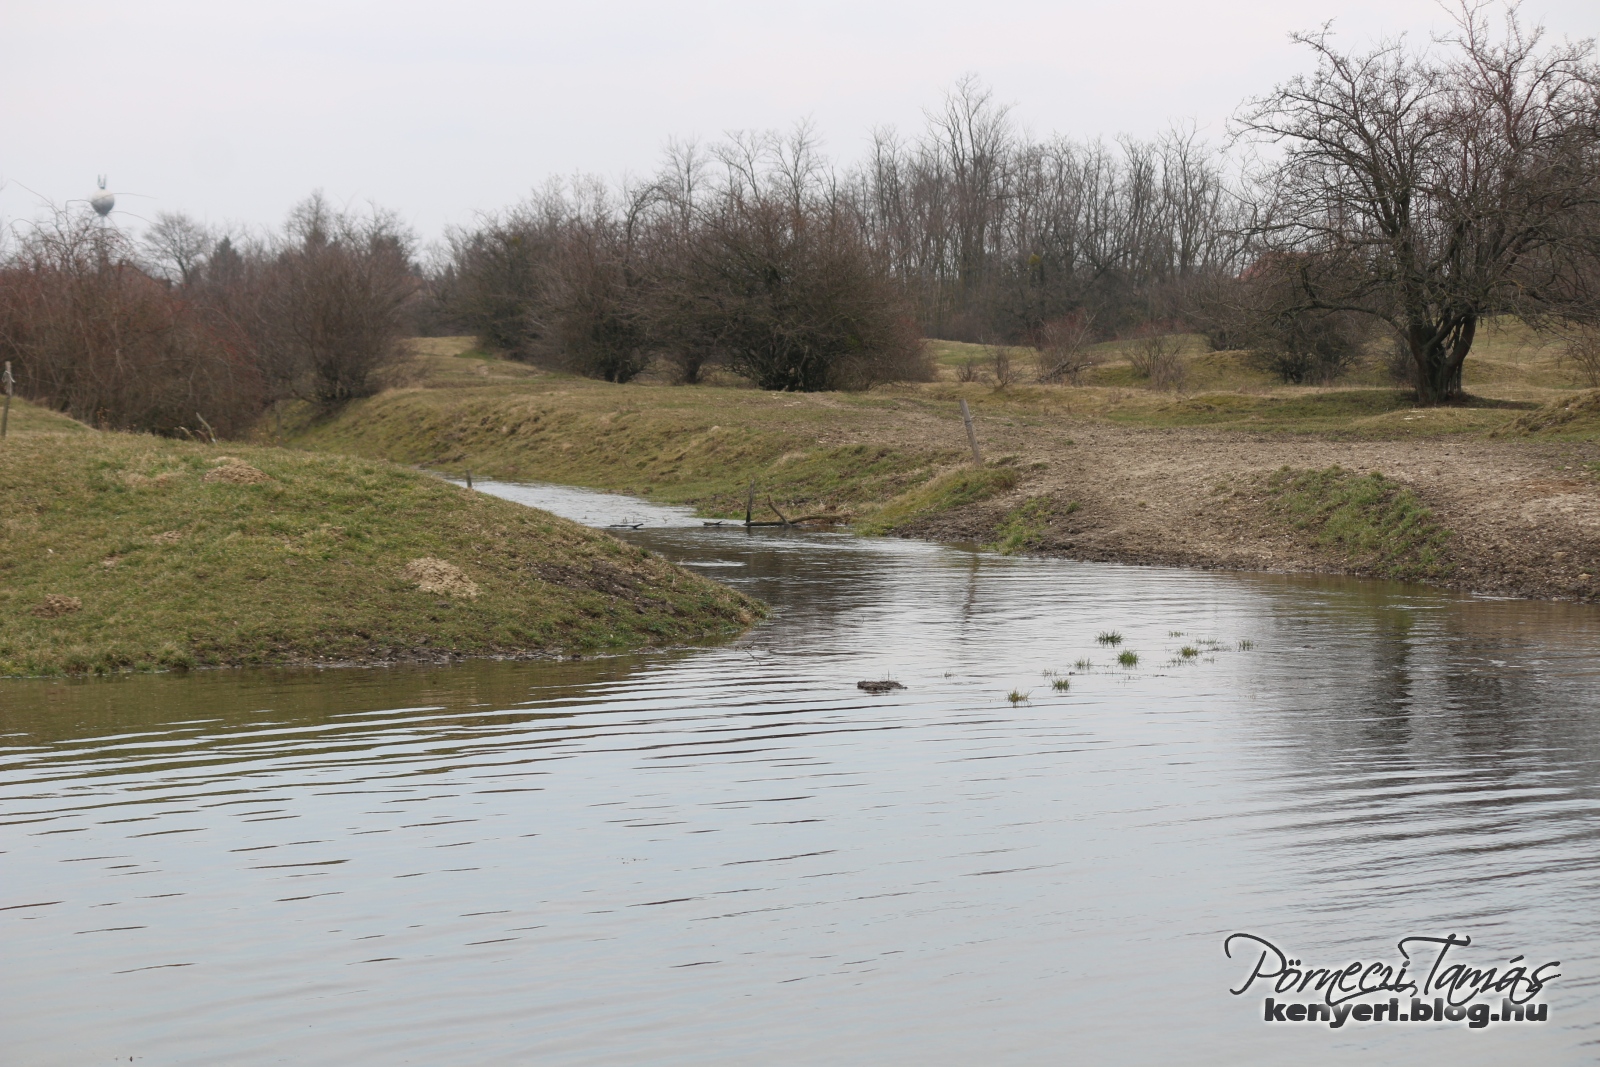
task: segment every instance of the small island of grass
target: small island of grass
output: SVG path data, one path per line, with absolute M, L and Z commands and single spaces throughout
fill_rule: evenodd
M 285 663 L 364 663 L 473 656 L 539 656 L 681 644 L 739 632 L 760 616 L 760 603 L 603 533 L 389 463 L 250 446 L 187 443 L 146 436 L 97 432 L 19 402 L 0 452 L 3 548 L 0 554 L 0 675 L 15 676 Z

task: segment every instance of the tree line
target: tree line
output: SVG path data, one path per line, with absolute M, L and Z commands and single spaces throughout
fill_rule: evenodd
M 0 262 L 0 352 L 14 363 L 18 392 L 96 426 L 172 435 L 233 436 L 241 434 L 276 401 L 295 398 L 330 406 L 374 391 L 380 370 L 397 358 L 407 329 L 407 309 L 424 284 L 414 267 L 414 240 L 394 215 L 377 209 L 364 214 L 336 209 L 318 194 L 296 206 L 278 232 L 246 236 L 216 233 L 180 214 L 161 214 L 139 242 L 93 215 L 62 210 L 15 230 Z
M 1200 332 L 1217 348 L 1246 349 L 1286 381 L 1328 381 L 1375 345 L 1392 347 L 1398 372 L 1430 404 L 1461 395 L 1461 369 L 1483 320 L 1505 314 L 1569 337 L 1572 351 L 1600 350 L 1600 83 L 1591 42 L 1551 44 L 1507 9 L 1497 30 L 1485 6 L 1461 6 L 1453 34 L 1421 49 L 1400 42 L 1340 51 L 1327 31 L 1300 36 L 1315 69 L 1242 106 L 1222 147 L 1181 126 L 1151 140 L 1079 141 L 1028 137 L 980 82 L 961 80 L 915 134 L 876 129 L 863 160 L 841 169 L 823 155 L 811 128 L 670 145 L 654 175 L 613 185 L 593 178 L 551 182 L 524 201 L 453 230 L 427 255 L 392 212 L 342 210 L 313 195 L 272 234 L 218 234 L 181 215 L 161 215 L 138 242 L 88 216 L 62 212 L 15 231 L 0 253 L 0 350 L 17 365 L 20 391 L 94 423 L 167 432 L 238 432 L 273 403 L 293 397 L 332 406 L 375 390 L 407 332 L 470 332 L 506 355 L 620 383 L 650 371 L 693 384 L 714 367 L 770 390 L 848 389 L 932 375 L 924 337 L 1038 346 L 1041 378 L 1074 380 L 1092 341 L 1145 335 L 1153 381 L 1165 358 L 1158 337 L 1177 330 Z

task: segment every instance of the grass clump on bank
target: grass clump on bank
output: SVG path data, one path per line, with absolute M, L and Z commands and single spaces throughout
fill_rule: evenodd
M 984 467 L 966 467 L 947 472 L 890 500 L 867 521 L 858 526 L 859 531 L 866 534 L 883 534 L 939 513 L 982 501 L 1015 487 L 1018 479 L 1016 471 L 1009 467 L 988 466 Z
M 1594 389 L 1552 401 L 1518 418 L 1503 432 L 1513 435 L 1543 435 L 1591 440 L 1600 437 L 1600 389 Z
M 1008 513 L 995 530 L 996 541 L 984 547 L 1008 555 L 1042 547 L 1044 534 L 1053 520 L 1078 511 L 1080 506 L 1075 502 L 1060 504 L 1049 496 L 1041 495 L 1029 499 Z
M 1375 472 L 1363 475 L 1335 466 L 1321 470 L 1295 470 L 1284 466 L 1266 480 L 1271 510 L 1298 528 L 1313 533 L 1317 544 L 1337 548 L 1355 565 L 1377 576 L 1405 580 L 1437 579 L 1447 576 L 1453 568 L 1446 555 L 1450 533 L 1412 491 Z
M 385 463 L 256 447 L 210 446 L 94 431 L 14 434 L 0 447 L 6 552 L 0 560 L 0 675 L 30 675 L 300 662 L 378 662 L 399 659 L 601 651 L 690 641 L 739 631 L 759 617 L 757 602 L 597 531 Z

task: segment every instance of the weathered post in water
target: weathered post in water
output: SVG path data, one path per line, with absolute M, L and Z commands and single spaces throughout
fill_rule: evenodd
M 967 400 L 962 397 L 959 401 L 960 410 L 975 463 L 981 466 L 983 462 Z
M 8 431 L 9 412 L 14 385 L 14 381 L 10 361 L 5 361 L 3 376 L 0 376 L 0 383 L 3 383 L 5 395 L 3 414 L 0 414 L 0 438 L 5 437 Z

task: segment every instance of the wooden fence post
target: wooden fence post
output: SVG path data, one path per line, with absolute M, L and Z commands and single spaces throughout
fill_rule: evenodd
M 980 450 L 968 404 L 964 397 L 959 402 L 960 410 L 975 463 L 981 466 L 983 462 Z
M 0 414 L 0 438 L 5 437 L 8 431 L 9 412 L 14 385 L 14 381 L 10 361 L 5 361 L 3 376 L 0 376 L 0 380 L 3 384 L 5 395 L 3 414 Z

